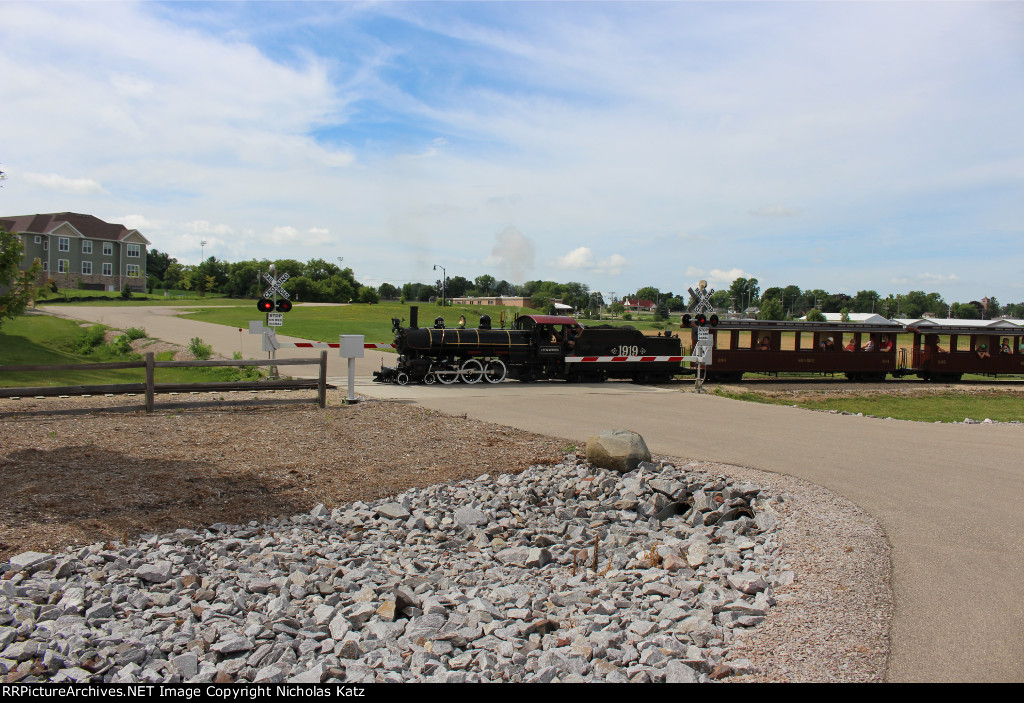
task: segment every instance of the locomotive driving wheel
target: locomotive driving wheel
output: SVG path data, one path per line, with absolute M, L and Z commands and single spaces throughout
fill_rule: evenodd
M 458 380 L 460 375 L 458 366 L 453 362 L 447 360 L 437 363 L 433 368 L 433 373 L 436 379 L 441 383 L 446 385 L 450 385 L 454 383 Z
M 462 366 L 459 375 L 461 380 L 468 384 L 474 384 L 480 381 L 484 376 L 484 368 L 482 363 L 476 359 L 467 359 Z
M 484 368 L 484 378 L 487 382 L 495 384 L 503 381 L 507 374 L 507 368 L 504 362 L 500 359 L 489 360 Z

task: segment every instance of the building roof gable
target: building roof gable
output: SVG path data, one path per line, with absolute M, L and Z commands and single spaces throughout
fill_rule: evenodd
M 16 233 L 54 234 L 112 241 L 122 241 L 131 237 L 133 242 L 151 244 L 137 230 L 128 228 L 121 224 L 108 223 L 90 215 L 68 212 L 56 213 L 0 217 L 0 226 Z M 68 235 L 69 226 L 75 234 Z

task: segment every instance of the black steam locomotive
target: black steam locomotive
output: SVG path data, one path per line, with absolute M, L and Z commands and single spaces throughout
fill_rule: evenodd
M 499 383 L 508 378 L 526 382 L 542 379 L 559 379 L 569 381 L 601 381 L 611 378 L 639 382 L 667 380 L 680 372 L 681 340 L 675 336 L 646 336 L 636 329 L 601 326 L 585 328 L 569 316 L 518 315 L 509 329 L 492 329 L 489 315 L 481 315 L 478 328 L 460 329 L 446 328 L 442 317 L 436 318 L 433 327 L 418 327 L 418 308 L 412 306 L 409 327 L 402 327 L 399 318 L 392 319 L 395 336 L 394 346 L 399 355 L 396 365 L 374 373 L 374 381 L 404 385 L 413 382 L 452 384 L 458 381 L 470 384 L 481 382 Z

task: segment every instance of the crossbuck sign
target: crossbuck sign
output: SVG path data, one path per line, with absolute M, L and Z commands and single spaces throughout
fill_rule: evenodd
M 698 285 L 698 291 L 695 292 L 692 287 L 687 290 L 695 299 L 694 311 L 699 313 L 704 312 L 709 315 L 714 312 L 714 308 L 710 302 L 710 298 L 714 291 L 713 289 L 707 289 L 707 281 L 701 280 Z
M 263 277 L 270 286 L 263 294 L 263 298 L 273 298 L 278 295 L 286 299 L 290 298 L 289 293 L 283 288 L 283 284 L 291 277 L 287 272 L 283 273 L 280 277 L 275 279 L 270 273 L 264 272 Z

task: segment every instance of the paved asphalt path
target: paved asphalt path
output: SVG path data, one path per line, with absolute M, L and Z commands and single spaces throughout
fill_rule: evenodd
M 380 354 L 370 354 L 357 365 L 357 391 L 373 396 L 409 399 L 427 407 L 581 442 L 603 429 L 624 428 L 642 433 L 653 453 L 733 464 L 796 476 L 827 487 L 851 500 L 879 520 L 892 546 L 895 605 L 888 676 L 889 681 L 1024 681 L 1024 427 L 1011 425 L 941 425 L 836 415 L 623 384 L 504 383 L 497 386 L 384 386 L 369 383 L 367 377 L 380 363 Z M 121 327 L 142 326 L 152 336 L 182 344 L 197 335 L 227 357 L 240 346 L 238 329 L 170 317 L 168 311 L 155 308 L 46 306 L 53 312 Z M 245 355 L 259 355 L 259 337 L 245 334 L 240 342 Z M 342 377 L 345 362 L 331 354 L 328 374 Z

